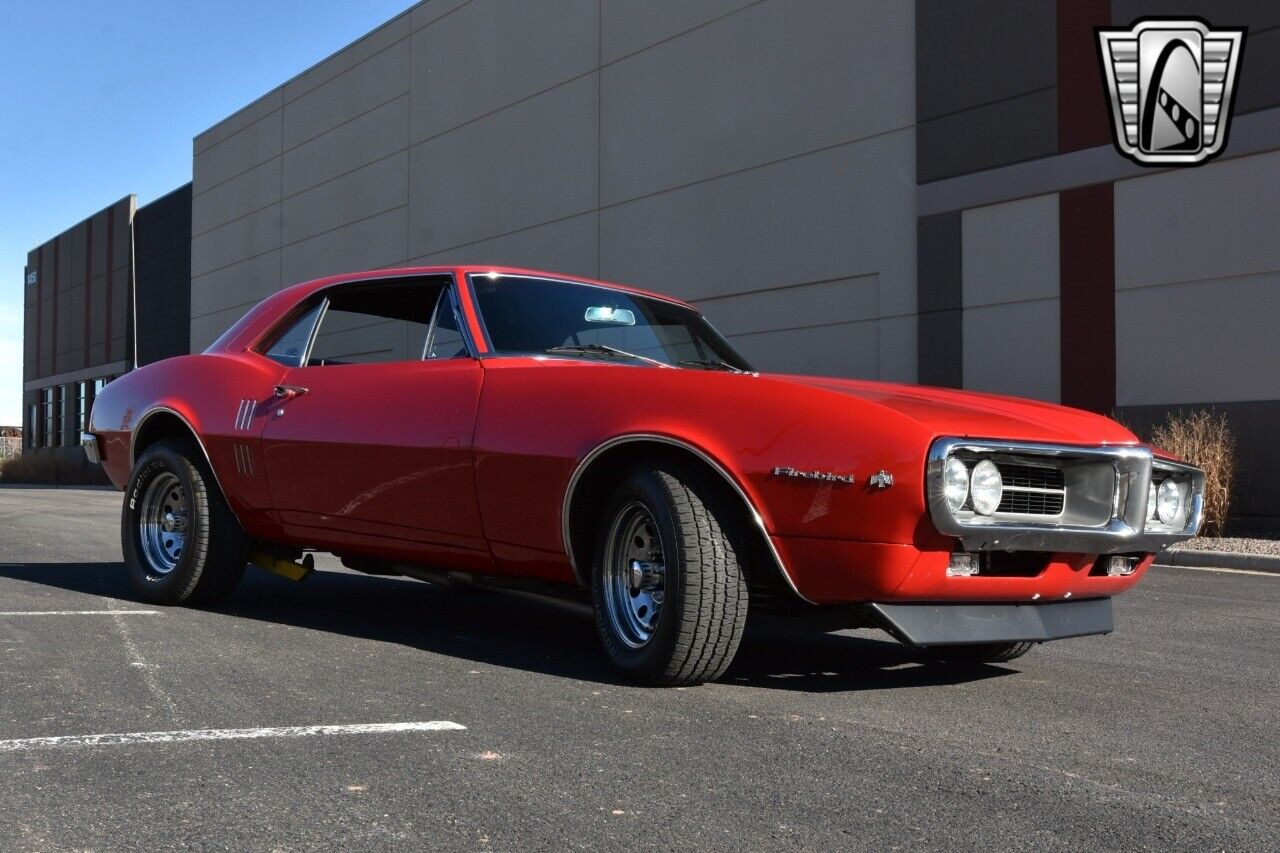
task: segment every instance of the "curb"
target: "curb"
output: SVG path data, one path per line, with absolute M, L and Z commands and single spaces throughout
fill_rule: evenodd
M 1199 568 L 1215 568 L 1245 570 L 1280 574 L 1280 557 L 1276 556 L 1197 550 L 1174 550 L 1158 555 L 1155 562 L 1160 565 Z

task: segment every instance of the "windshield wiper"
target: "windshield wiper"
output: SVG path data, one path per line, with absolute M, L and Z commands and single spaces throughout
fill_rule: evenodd
M 737 367 L 719 359 L 706 359 L 704 360 L 681 360 L 677 362 L 680 365 L 691 366 L 706 369 L 710 369 L 721 370 L 741 374 L 746 374 L 751 372 Z
M 598 355 L 613 358 L 629 358 L 652 364 L 661 367 L 672 367 L 670 365 L 655 359 L 598 343 L 593 344 L 556 346 L 548 348 L 544 351 L 550 354 L 583 355 Z

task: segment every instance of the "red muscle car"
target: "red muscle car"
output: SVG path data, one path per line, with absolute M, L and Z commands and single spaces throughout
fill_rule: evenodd
M 209 603 L 229 594 L 250 562 L 297 578 L 309 571 L 312 551 L 332 552 L 353 570 L 453 583 L 534 586 L 547 592 L 590 590 L 604 651 L 629 677 L 653 684 L 692 684 L 720 676 L 735 655 L 749 608 L 799 610 L 823 625 L 877 627 L 946 661 L 1008 661 L 1040 641 L 1111 631 L 1111 597 L 1134 586 L 1162 547 L 1196 534 L 1202 514 L 1203 473 L 1146 446 L 1110 419 L 1070 408 L 988 394 L 855 380 L 759 374 L 689 303 L 628 287 L 516 269 L 430 267 L 340 275 L 290 287 L 259 303 L 204 352 L 148 365 L 109 384 L 97 399 L 83 444 L 125 494 L 121 536 L 126 565 L 140 596 L 157 603 Z

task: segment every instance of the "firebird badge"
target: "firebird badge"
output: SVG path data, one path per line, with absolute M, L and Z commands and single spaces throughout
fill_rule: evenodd
M 816 471 L 804 471 L 789 467 L 775 467 L 772 472 L 774 476 L 834 483 L 844 485 L 853 485 L 857 480 L 853 474 L 843 475 L 832 472 Z
M 868 481 L 868 485 L 875 488 L 882 489 L 891 487 L 894 483 L 893 475 L 883 469 L 870 477 Z
M 1225 144 L 1245 30 L 1241 28 L 1210 29 L 1199 20 L 1148 19 L 1137 22 L 1131 29 L 1098 29 L 1100 56 L 1111 103 L 1115 145 L 1124 156 L 1144 165 L 1195 165 L 1219 154 Z

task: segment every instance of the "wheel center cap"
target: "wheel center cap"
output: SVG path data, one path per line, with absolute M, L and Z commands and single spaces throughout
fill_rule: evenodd
M 629 582 L 632 591 L 655 588 L 661 584 L 663 578 L 664 566 L 661 564 L 644 562 L 632 559 L 628 567 Z
M 167 532 L 171 532 L 175 529 L 177 521 L 173 513 L 169 512 L 163 516 L 162 523 L 162 529 Z

